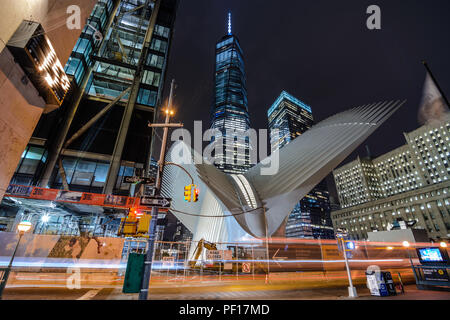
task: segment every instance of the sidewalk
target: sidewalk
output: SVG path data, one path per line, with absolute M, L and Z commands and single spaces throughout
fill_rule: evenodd
M 179 292 L 163 292 L 161 289 L 155 290 L 150 289 L 149 300 L 450 300 L 450 292 L 426 290 L 418 290 L 415 285 L 411 285 L 405 287 L 405 293 L 396 296 L 382 297 L 371 296 L 368 288 L 363 286 L 357 287 L 358 298 L 349 298 L 347 288 L 322 288 L 312 289 L 278 290 L 247 290 L 234 290 L 228 287 L 225 291 L 223 287 L 217 291 L 209 290 L 204 291 L 194 290 L 182 290 Z M 123 294 L 120 289 L 114 289 L 106 299 L 113 300 L 137 300 L 139 294 Z

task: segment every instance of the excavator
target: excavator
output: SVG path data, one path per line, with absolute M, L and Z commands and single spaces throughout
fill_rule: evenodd
M 189 261 L 189 265 L 191 269 L 201 268 L 201 264 L 197 265 L 198 260 L 202 253 L 205 247 L 208 250 L 217 250 L 216 244 L 209 242 L 202 238 L 198 243 L 193 255 L 193 259 Z M 224 273 L 224 262 L 216 261 L 211 267 L 211 265 L 204 268 L 206 270 L 217 271 L 221 270 Z M 232 263 L 232 267 L 230 270 L 231 273 L 242 272 L 242 262 Z M 265 266 L 262 267 L 260 263 L 255 263 L 255 270 L 259 270 L 256 272 L 264 272 Z M 247 259 L 246 255 L 242 252 L 241 254 L 235 253 L 235 255 L 240 257 L 243 259 Z M 232 249 L 237 248 L 234 246 L 229 248 Z M 235 260 L 238 258 L 233 258 L 231 259 Z
M 194 256 L 193 260 L 191 260 L 190 259 L 189 264 L 191 268 L 195 268 L 197 263 L 198 259 L 202 253 L 204 248 L 205 248 L 208 250 L 217 250 L 217 248 L 216 244 L 209 242 L 204 239 L 201 239 L 198 243 L 196 248 L 194 252 Z

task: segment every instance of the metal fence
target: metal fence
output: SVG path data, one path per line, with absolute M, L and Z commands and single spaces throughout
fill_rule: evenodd
M 176 242 L 155 241 L 152 269 L 152 280 L 157 281 L 169 282 L 216 281 L 255 280 L 278 279 L 288 281 L 296 279 L 304 280 L 329 281 L 342 278 L 342 273 L 345 269 L 343 257 L 337 246 L 336 241 L 328 240 L 303 240 L 288 242 L 284 241 L 225 243 L 215 243 L 216 250 L 210 250 L 204 249 L 196 258 L 194 254 L 198 244 L 198 241 Z M 385 246 L 375 245 L 361 241 L 356 244 L 355 250 L 351 253 L 350 264 L 353 273 L 358 277 L 365 280 L 365 272 L 369 266 L 377 265 L 380 269 L 390 271 L 396 274 L 400 271 L 407 278 L 413 279 L 413 274 L 410 266 L 406 249 L 400 246 Z M 125 241 L 123 255 L 123 262 L 127 259 L 130 252 L 145 253 L 147 246 L 147 239 L 130 239 Z

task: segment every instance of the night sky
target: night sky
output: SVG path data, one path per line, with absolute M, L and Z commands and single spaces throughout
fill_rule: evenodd
M 394 99 L 408 99 L 407 103 L 354 153 L 344 163 L 354 159 L 357 153 L 365 155 L 365 144 L 369 145 L 373 156 L 378 156 L 404 144 L 403 132 L 412 131 L 419 126 L 417 116 L 426 72 L 421 60 L 427 61 L 445 93 L 450 97 L 450 0 L 414 1 L 317 0 L 313 1 L 289 0 L 180 0 L 166 81 L 165 98 L 169 93 L 170 80 L 174 78 L 177 83 L 175 102 L 177 109 L 176 121 L 182 121 L 187 129 L 192 130 L 194 120 L 203 120 L 205 130 L 209 127 L 211 106 L 213 99 L 213 80 L 216 42 L 226 34 L 228 10 L 233 14 L 233 33 L 238 36 L 244 52 L 246 67 L 250 121 L 253 129 L 267 128 L 267 110 L 284 89 L 312 107 L 314 119 L 318 122 L 338 112 L 363 104 Z M 381 7 L 381 30 L 368 30 L 366 26 L 366 8 L 373 3 Z

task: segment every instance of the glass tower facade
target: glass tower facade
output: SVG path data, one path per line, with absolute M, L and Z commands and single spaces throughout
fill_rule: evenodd
M 211 129 L 216 129 L 220 131 L 223 139 L 223 147 L 216 149 L 215 160 L 215 165 L 224 172 L 231 174 L 242 173 L 246 171 L 250 168 L 249 151 L 249 140 L 245 133 L 250 127 L 247 96 L 245 67 L 244 63 L 243 52 L 237 37 L 231 33 L 231 20 L 229 24 L 228 34 L 220 39 L 216 44 L 215 83 L 214 103 L 212 108 Z
M 302 238 L 329 239 L 334 238 L 332 223 L 330 216 L 331 210 L 329 198 L 329 193 L 327 189 L 326 182 L 322 181 L 308 194 L 297 204 L 283 225 L 282 235 L 291 238 Z M 268 111 L 268 117 L 272 152 L 281 148 L 289 143 L 312 127 L 314 123 L 311 107 L 291 95 L 284 90 Z
M 312 111 L 310 107 L 286 92 L 284 90 L 279 97 L 271 107 L 268 112 L 269 125 L 272 151 L 278 150 L 313 126 L 313 120 Z M 276 134 L 274 129 L 278 129 L 279 134 Z
M 109 172 L 115 152 L 119 158 L 120 166 L 117 174 L 112 180 L 112 194 L 128 195 L 131 185 L 123 181 L 123 176 L 131 176 L 144 169 L 150 174 L 152 169 L 151 156 L 152 132 L 148 127 L 148 120 L 153 120 L 160 105 L 163 92 L 165 75 L 178 4 L 178 0 L 161 0 L 148 49 L 143 50 L 146 33 L 151 29 L 151 18 L 156 4 L 145 0 L 98 0 L 86 23 L 65 67 L 65 71 L 72 83 L 72 91 L 59 110 L 43 115 L 36 128 L 11 183 L 29 185 L 39 185 L 52 150 L 54 150 L 59 136 L 63 136 L 66 141 L 76 133 L 92 118 L 122 94 L 121 98 L 89 128 L 59 153 L 70 190 L 100 193 L 105 193 Z M 52 188 L 59 188 L 63 187 L 61 174 L 55 165 L 47 185 Z M 135 100 L 130 102 L 130 92 L 123 94 L 125 90 L 132 87 L 136 78 L 140 79 Z M 131 116 L 125 121 L 126 108 L 132 109 Z M 71 119 L 67 133 L 63 133 L 63 127 Z M 120 155 L 115 151 L 120 143 L 123 150 Z M 126 138 L 120 141 L 119 136 L 121 132 L 126 132 Z M 142 70 L 139 78 L 137 74 L 138 70 Z

